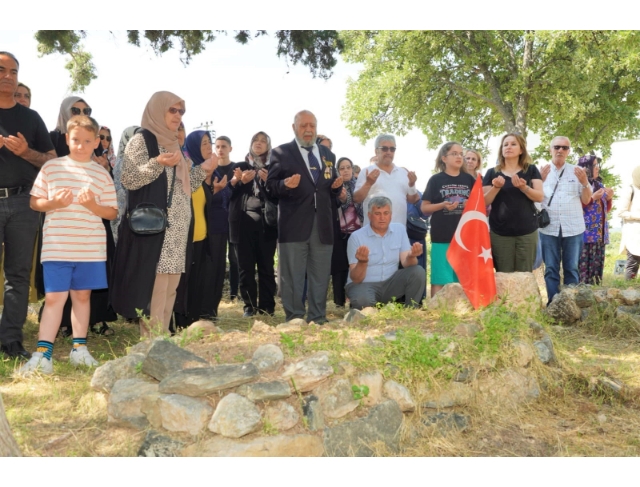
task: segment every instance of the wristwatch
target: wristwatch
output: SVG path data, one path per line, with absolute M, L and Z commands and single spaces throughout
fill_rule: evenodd
M 582 189 L 587 189 L 589 188 L 590 190 L 590 186 L 587 184 L 588 185 L 584 185 L 583 184 Z

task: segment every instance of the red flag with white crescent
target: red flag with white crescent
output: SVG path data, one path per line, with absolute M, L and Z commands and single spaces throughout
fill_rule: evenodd
M 447 259 L 454 270 L 467 297 L 475 309 L 489 304 L 494 300 L 496 293 L 496 286 L 489 231 L 481 178 L 477 178 L 465 206 L 455 233 L 447 252 Z

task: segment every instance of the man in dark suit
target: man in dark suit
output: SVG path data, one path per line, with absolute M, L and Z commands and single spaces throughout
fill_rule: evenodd
M 281 297 L 287 321 L 305 316 L 305 308 L 302 299 L 306 271 L 308 286 L 309 308 L 306 321 L 321 324 L 326 322 L 326 297 L 330 273 L 333 238 L 332 206 L 342 187 L 342 178 L 338 176 L 335 166 L 335 156 L 328 148 L 316 144 L 317 122 L 314 114 L 304 109 L 295 116 L 293 126 L 295 140 L 272 150 L 266 188 L 271 195 L 279 199 L 279 212 L 278 229 Z

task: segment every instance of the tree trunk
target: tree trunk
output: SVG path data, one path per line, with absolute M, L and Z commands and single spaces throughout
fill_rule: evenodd
M 12 434 L 6 417 L 1 394 L 0 395 L 0 457 L 12 457 L 21 456 L 20 450 Z

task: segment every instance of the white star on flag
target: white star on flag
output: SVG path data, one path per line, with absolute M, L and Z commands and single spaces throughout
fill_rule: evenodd
M 490 248 L 486 249 L 482 246 L 481 245 L 482 253 L 478 255 L 478 257 L 482 257 L 484 259 L 484 263 L 488 262 L 487 261 L 487 260 L 492 259 L 491 249 Z

